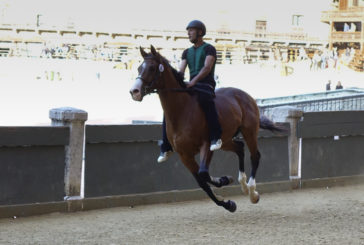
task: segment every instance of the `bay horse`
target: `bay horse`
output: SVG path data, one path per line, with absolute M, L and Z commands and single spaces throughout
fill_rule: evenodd
M 231 184 L 234 180 L 229 175 L 218 178 L 210 176 L 208 170 L 213 154 L 210 150 L 210 143 L 207 123 L 203 112 L 198 103 L 197 98 L 190 89 L 187 89 L 182 76 L 170 65 L 168 61 L 151 46 L 151 53 L 146 53 L 140 46 L 140 52 L 144 60 L 138 68 L 138 76 L 130 92 L 134 101 L 142 101 L 144 96 L 153 92 L 158 93 L 165 117 L 167 136 L 175 152 L 179 154 L 180 159 L 192 174 L 199 185 L 216 204 L 232 212 L 236 210 L 236 203 L 230 200 L 226 201 L 221 197 L 216 195 L 210 187 L 209 183 L 216 187 L 220 187 Z M 248 194 L 252 203 L 257 203 L 259 199 L 259 194 L 256 190 L 255 178 L 259 164 L 260 156 L 257 144 L 257 140 L 259 128 L 268 129 L 272 131 L 281 131 L 281 128 L 265 117 L 260 117 L 258 106 L 253 98 L 245 92 L 236 88 L 218 88 L 216 92 L 215 102 L 222 130 L 222 150 L 235 152 L 239 160 L 239 180 L 243 193 Z M 251 174 L 248 184 L 244 168 L 244 142 L 233 139 L 240 131 L 249 149 L 251 157 Z M 196 162 L 194 156 L 200 152 L 200 166 Z

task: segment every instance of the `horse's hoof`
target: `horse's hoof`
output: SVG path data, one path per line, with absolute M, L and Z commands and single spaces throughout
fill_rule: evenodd
M 231 176 L 225 176 L 227 177 L 229 181 L 229 185 L 233 183 L 234 181 L 233 177 Z
M 247 185 L 245 184 L 246 185 L 242 184 L 241 185 L 241 189 L 244 195 L 248 195 L 249 194 L 249 190 Z
M 254 193 L 250 195 L 250 197 L 251 203 L 256 204 L 259 202 L 260 198 L 260 197 L 259 193 L 254 191 Z
M 226 209 L 231 212 L 232 212 L 232 213 L 236 211 L 237 207 L 235 202 L 230 200 L 228 202 L 228 207 Z
M 239 172 L 239 175 L 238 180 L 241 186 L 241 191 L 242 189 L 243 194 L 248 195 L 249 193 L 249 189 L 247 184 L 246 181 L 247 178 L 245 173 Z
M 224 176 L 220 178 L 220 182 L 221 186 L 224 186 L 229 185 L 234 182 L 234 180 L 232 176 Z

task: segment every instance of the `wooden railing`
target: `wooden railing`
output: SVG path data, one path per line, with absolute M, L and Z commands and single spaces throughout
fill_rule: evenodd
M 332 41 L 341 42 L 339 41 L 346 42 L 360 42 L 361 40 L 361 32 L 332 32 L 331 35 Z
M 222 31 L 209 31 L 206 36 L 211 40 L 226 40 L 231 42 L 235 42 L 241 40 L 252 41 L 250 40 L 274 41 L 287 41 L 316 42 L 320 43 L 323 41 L 316 37 L 310 37 L 305 31 L 294 31 L 285 33 L 273 32 L 266 32 Z M 69 39 L 73 38 L 76 40 L 80 41 L 83 33 L 87 32 L 92 39 L 99 40 L 99 31 L 73 30 L 52 28 L 52 27 L 44 29 L 44 27 L 12 25 L 0 24 L 0 32 L 2 30 L 13 35 L 17 36 L 21 30 L 26 30 L 34 37 L 38 39 L 43 37 L 46 33 L 55 33 L 58 39 L 65 39 L 64 33 L 74 34 L 66 37 Z M 121 36 L 124 37 L 130 41 L 134 42 L 137 36 L 146 39 L 152 36 L 157 36 L 163 39 L 172 38 L 168 40 L 175 40 L 187 36 L 186 31 L 162 30 L 133 30 L 120 33 L 118 32 L 102 32 L 104 35 L 105 42 L 110 41 L 115 41 L 117 36 Z M 27 32 L 23 31 L 22 36 Z
M 357 8 L 353 8 L 346 10 L 342 11 L 338 10 L 330 11 L 323 11 L 321 17 L 321 21 L 323 22 L 336 21 L 347 21 L 360 20 L 364 19 L 364 7 L 355 7 Z

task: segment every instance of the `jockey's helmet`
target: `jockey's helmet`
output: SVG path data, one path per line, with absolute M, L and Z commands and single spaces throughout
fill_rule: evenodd
M 195 28 L 201 30 L 202 30 L 202 35 L 203 37 L 206 33 L 206 28 L 204 24 L 202 24 L 204 23 L 198 20 L 192 20 L 188 25 L 186 28 L 186 30 L 189 28 Z

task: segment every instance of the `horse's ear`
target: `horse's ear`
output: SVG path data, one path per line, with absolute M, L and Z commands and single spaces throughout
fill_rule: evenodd
M 153 45 L 151 45 L 151 53 L 155 56 L 157 56 L 157 52 Z
M 157 57 L 157 61 L 158 59 L 161 64 L 162 62 L 162 57 L 156 50 L 152 44 L 151 46 L 151 52 L 155 57 L 156 59 Z
M 141 46 L 140 47 L 140 52 L 143 58 L 147 56 L 147 54 Z

